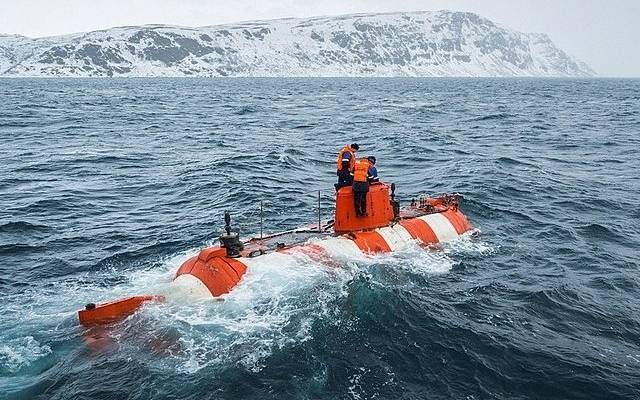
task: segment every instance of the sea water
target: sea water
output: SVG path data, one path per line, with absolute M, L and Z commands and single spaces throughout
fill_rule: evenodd
M 640 398 L 640 80 L 508 79 L 397 79 L 8 79 L 0 81 L 0 398 L 87 399 L 235 398 L 276 399 L 572 398 L 627 399 Z M 421 194 L 459 192 L 465 197 L 461 207 L 478 231 L 437 248 L 425 249 L 412 245 L 393 255 L 338 259 L 337 265 L 324 265 L 299 254 L 266 256 L 222 302 L 190 297 L 169 285 L 181 262 L 215 241 L 223 226 L 223 212 L 228 209 L 243 237 L 259 234 L 260 200 L 264 208 L 264 232 L 287 230 L 317 220 L 317 191 L 321 191 L 321 217 L 331 219 L 336 154 L 345 143 L 360 144 L 360 155 L 376 155 L 381 179 L 397 183 L 397 196 L 404 205 Z M 85 305 L 134 294 L 167 294 L 167 304 L 151 306 L 102 332 L 88 331 L 78 324 L 76 311 Z

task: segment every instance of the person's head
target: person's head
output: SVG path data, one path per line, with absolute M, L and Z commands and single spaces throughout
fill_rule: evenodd
M 356 143 L 354 143 L 350 145 L 350 148 L 356 152 L 359 150 L 359 145 Z
M 372 165 L 375 165 L 376 163 L 376 157 L 372 156 L 368 156 L 367 159 Z

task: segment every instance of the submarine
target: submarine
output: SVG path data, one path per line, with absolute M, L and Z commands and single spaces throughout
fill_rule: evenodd
M 367 197 L 366 215 L 357 217 L 354 202 L 354 195 L 351 186 L 336 189 L 334 218 L 323 223 L 318 219 L 318 225 L 309 225 L 293 230 L 249 239 L 244 242 L 231 226 L 231 214 L 225 211 L 225 228 L 219 239 L 219 244 L 200 250 L 198 254 L 188 259 L 178 268 L 171 283 L 198 295 L 218 299 L 241 283 L 246 272 L 253 268 L 259 268 L 257 260 L 264 255 L 275 252 L 303 253 L 313 260 L 329 265 L 336 265 L 336 257 L 369 255 L 397 251 L 413 242 L 426 247 L 450 241 L 474 229 L 465 215 L 460 210 L 461 194 L 445 194 L 433 197 L 421 196 L 402 209 L 395 195 L 395 185 L 378 182 L 371 184 Z M 160 295 L 136 295 L 104 303 L 90 303 L 77 313 L 80 324 L 86 327 L 107 324 L 124 319 L 135 312 L 147 302 L 162 302 L 166 299 Z

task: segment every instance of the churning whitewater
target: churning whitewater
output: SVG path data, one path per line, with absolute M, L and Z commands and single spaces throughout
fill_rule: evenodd
M 135 398 L 457 398 L 590 398 L 631 399 L 639 397 L 640 339 L 638 260 L 639 179 L 640 80 L 441 79 L 181 79 L 45 80 L 0 80 L 0 288 L 0 399 Z M 217 302 L 171 282 L 178 267 L 205 247 L 214 245 L 224 226 L 223 213 L 229 209 L 243 238 L 259 235 L 259 200 L 264 200 L 265 232 L 283 231 L 316 221 L 317 190 L 321 190 L 323 219 L 332 217 L 336 151 L 357 140 L 362 155 L 376 155 L 381 180 L 397 185 L 396 195 L 404 206 L 421 193 L 459 192 L 465 196 L 459 208 L 478 229 L 441 245 L 424 248 L 413 242 L 395 253 L 373 255 L 338 253 L 330 266 L 302 252 L 273 253 L 257 258 L 236 288 Z M 138 312 L 105 330 L 80 327 L 76 311 L 88 304 L 143 293 L 164 295 L 165 304 L 148 303 Z

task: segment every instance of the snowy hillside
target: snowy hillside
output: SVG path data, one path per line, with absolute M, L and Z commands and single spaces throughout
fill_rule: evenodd
M 192 28 L 154 25 L 115 28 L 101 31 L 38 39 L 12 35 L 0 35 L 0 76 L 71 76 L 75 77 L 108 76 L 589 76 L 595 74 L 587 65 L 572 58 L 556 47 L 546 35 L 521 33 L 510 30 L 472 13 L 438 11 L 428 12 L 348 15 L 344 16 L 245 22 L 236 24 Z

